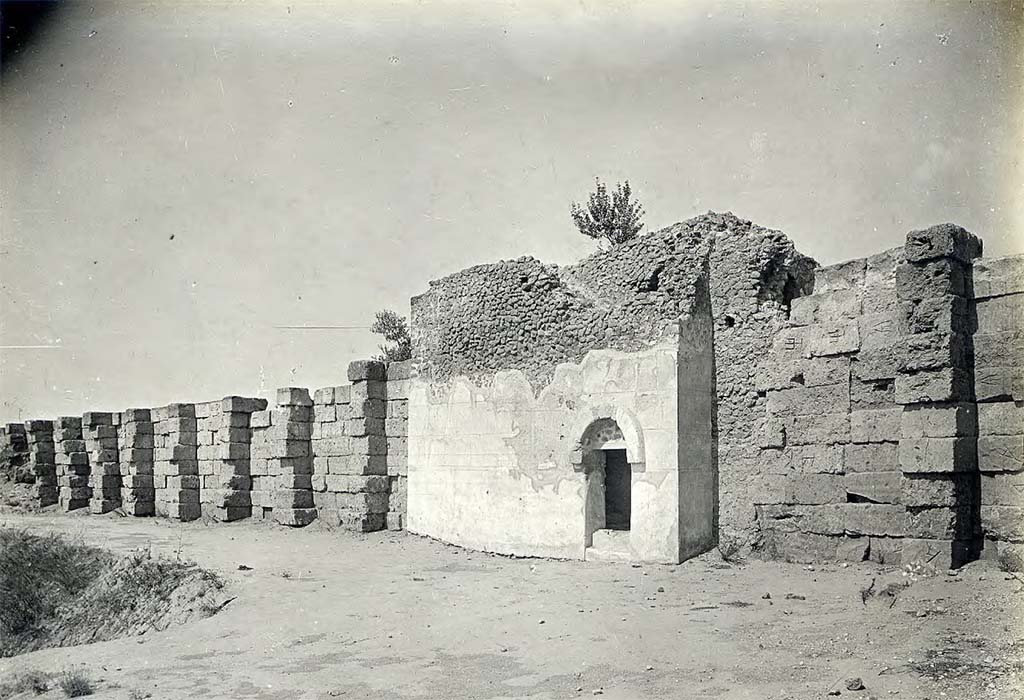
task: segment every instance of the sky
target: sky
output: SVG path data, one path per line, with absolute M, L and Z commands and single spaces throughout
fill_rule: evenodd
M 367 330 L 377 309 L 409 310 L 409 298 L 426 290 L 429 281 L 470 265 L 526 255 L 569 264 L 597 247 L 573 228 L 568 204 L 585 198 L 596 176 L 612 183 L 627 178 L 646 209 L 646 231 L 711 210 L 727 211 L 787 233 L 800 250 L 827 264 L 901 245 L 907 231 L 950 220 L 984 238 L 987 258 L 1024 252 L 1024 62 L 1024 2 L 1008 2 L 503 2 L 179 2 L 67 2 L 54 10 L 2 69 L 0 109 L 0 421 L 216 399 L 231 394 L 267 396 L 279 386 L 317 387 L 345 383 L 347 362 L 373 355 L 379 340 Z

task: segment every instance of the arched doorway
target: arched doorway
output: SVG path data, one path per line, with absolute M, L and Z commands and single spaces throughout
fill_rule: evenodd
M 593 419 L 583 431 L 577 447 L 577 462 L 586 477 L 585 522 L 585 546 L 589 552 L 596 554 L 598 550 L 612 558 L 630 559 L 629 535 L 632 525 L 632 489 L 634 468 L 643 467 L 639 461 L 639 433 L 627 429 L 627 433 L 632 439 L 628 441 L 617 419 L 610 417 Z

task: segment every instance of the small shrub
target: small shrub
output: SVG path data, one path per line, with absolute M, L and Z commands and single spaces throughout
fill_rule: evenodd
M 80 669 L 65 669 L 61 674 L 59 680 L 59 684 L 62 690 L 68 698 L 87 696 L 93 694 L 94 689 L 90 680 L 84 670 Z
M 130 700 L 145 700 L 148 698 L 152 697 L 150 693 L 139 688 L 130 688 L 128 696 Z
M 382 335 L 388 343 L 379 347 L 382 353 L 375 358 L 384 362 L 398 362 L 412 359 L 412 345 L 408 325 L 404 317 L 389 309 L 385 309 L 376 314 L 375 320 L 370 329 L 373 333 Z
M 603 239 L 614 245 L 623 243 L 636 237 L 644 225 L 640 220 L 645 213 L 639 201 L 631 201 L 632 192 L 628 180 L 618 184 L 610 196 L 605 184 L 596 178 L 596 190 L 590 193 L 586 207 L 574 202 L 571 205 L 571 215 L 576 226 L 583 235 L 599 240 Z
M 30 692 L 38 695 L 49 691 L 50 675 L 37 670 L 28 670 L 14 675 L 8 680 L 0 683 L 0 700 Z

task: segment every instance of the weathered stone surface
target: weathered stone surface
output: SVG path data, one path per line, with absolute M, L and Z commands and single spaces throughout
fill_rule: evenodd
M 864 381 L 879 380 L 892 380 L 896 375 L 896 355 L 895 348 L 891 346 L 867 350 L 862 350 L 853 358 L 850 368 L 851 377 Z
M 950 223 L 944 223 L 924 229 L 911 231 L 907 235 L 905 247 L 905 256 L 908 261 L 919 262 L 944 258 L 950 258 L 967 264 L 982 254 L 982 241 L 961 227 Z
M 796 325 L 810 325 L 816 323 L 829 323 L 844 319 L 856 319 L 861 313 L 861 301 L 862 293 L 860 289 L 841 289 L 801 297 L 794 299 L 791 305 L 790 322 Z
M 995 403 L 978 403 L 978 434 L 983 436 L 998 435 L 1024 435 L 1024 402 L 997 402 Z
M 1002 258 L 977 260 L 973 265 L 973 279 L 974 295 L 976 299 L 984 299 L 1003 295 L 1024 293 L 1024 256 L 1011 256 Z
M 973 336 L 974 350 L 978 364 L 983 365 L 1008 366 L 1020 366 L 1020 359 L 1024 353 L 1024 332 L 1018 331 L 990 331 L 977 333 Z
M 852 443 L 897 442 L 900 438 L 900 429 L 903 411 L 899 408 L 890 408 L 888 409 L 856 410 L 850 413 L 850 437 Z
M 762 541 L 758 548 L 768 557 L 796 563 L 808 563 L 835 560 L 837 548 L 841 539 L 833 536 L 812 534 L 799 532 L 780 532 L 767 528 L 762 534 Z
M 849 441 L 849 413 L 831 413 L 812 416 L 796 416 L 783 418 L 787 437 L 787 444 L 794 445 L 818 445 L 841 444 Z
M 897 370 L 902 373 L 915 372 L 921 370 L 938 370 L 948 368 L 969 369 L 969 341 L 962 333 L 923 333 L 902 337 L 896 352 Z
M 836 321 L 816 324 L 808 327 L 807 349 L 811 357 L 837 355 L 854 352 L 860 349 L 860 342 L 859 327 L 857 321 L 851 320 L 846 322 Z
M 814 271 L 814 289 L 816 293 L 825 293 L 840 290 L 856 290 L 864 287 L 867 264 L 867 259 L 855 259 L 819 268 Z
M 998 506 L 982 505 L 981 510 L 981 523 L 986 537 L 1015 542 L 1024 542 L 1024 508 L 1008 506 Z
M 910 374 L 898 374 L 895 380 L 895 403 L 902 404 L 928 403 L 962 401 L 971 397 L 972 393 L 970 375 L 966 370 L 954 368 L 921 371 Z
M 227 396 L 221 400 L 221 410 L 228 413 L 238 412 L 239 413 L 251 413 L 265 410 L 268 404 L 265 399 L 236 396 Z
M 864 292 L 862 308 L 865 315 L 891 311 L 893 307 L 893 301 L 896 297 L 895 278 L 895 269 L 897 265 L 905 261 L 905 254 L 902 246 L 866 258 L 866 268 L 863 288 Z
M 901 504 L 901 474 L 896 471 L 884 471 L 880 472 L 862 472 L 845 474 L 844 485 L 848 501 L 854 499 L 886 504 Z
M 307 388 L 287 387 L 285 388 L 278 388 L 276 396 L 276 404 L 280 407 L 290 406 L 309 407 L 313 404 Z
M 272 516 L 275 522 L 282 525 L 293 527 L 302 527 L 308 525 L 317 519 L 317 508 L 275 508 Z
M 844 446 L 844 465 L 847 473 L 871 472 L 883 472 L 887 471 L 898 472 L 899 468 L 898 455 L 898 447 L 896 443 L 870 443 L 868 444 L 849 444 Z
M 977 449 L 978 469 L 983 472 L 1017 472 L 1024 471 L 1024 435 L 1002 436 L 1004 435 L 979 437 L 977 441 Z
M 794 473 L 817 474 L 840 474 L 844 471 L 843 452 L 843 445 L 788 445 L 782 449 L 769 449 L 761 453 L 761 463 L 763 472 L 769 474 L 790 474 Z
M 965 277 L 962 263 L 948 259 L 940 259 L 922 263 L 905 262 L 896 268 L 896 281 L 897 295 L 901 301 L 910 301 L 950 295 L 965 296 Z
M 898 332 L 902 335 L 910 335 L 920 333 L 973 333 L 975 329 L 969 310 L 968 300 L 962 296 L 947 295 L 900 302 L 897 309 Z
M 968 505 L 976 502 L 973 492 L 976 475 L 966 472 L 958 473 L 932 474 L 903 474 L 900 484 L 902 503 L 908 507 L 921 507 L 934 506 L 951 507 L 959 505 Z
M 380 381 L 384 381 L 386 377 L 386 369 L 384 363 L 373 360 L 352 361 L 348 366 L 347 375 L 349 382 L 360 382 L 369 380 Z
M 905 473 L 940 473 L 976 470 L 978 465 L 976 452 L 977 438 L 958 437 L 956 438 L 928 438 L 902 439 L 899 444 L 899 468 Z
M 866 537 L 845 537 L 837 542 L 836 558 L 840 561 L 855 562 L 864 561 L 868 559 L 870 544 L 870 538 Z
M 984 333 L 1011 332 L 1024 332 L 1024 294 L 1013 294 L 1006 296 L 994 297 L 978 301 L 976 307 L 978 331 Z
M 758 390 L 763 391 L 804 387 L 816 387 L 828 385 L 848 384 L 850 373 L 850 358 L 838 357 L 799 358 L 794 360 L 780 361 L 770 358 L 760 364 L 756 380 Z
M 934 539 L 968 539 L 973 535 L 974 525 L 970 507 L 960 506 L 956 507 L 907 507 L 906 516 L 905 536 L 913 538 Z
M 851 535 L 892 536 L 903 536 L 905 527 L 904 517 L 905 509 L 900 505 L 847 503 L 842 506 L 845 516 L 845 531 Z
M 768 392 L 767 399 L 767 409 L 769 413 L 781 416 L 790 416 L 845 412 L 849 410 L 850 402 L 850 390 L 848 382 L 829 386 L 797 387 Z
M 973 403 L 960 402 L 941 404 L 915 404 L 905 406 L 900 419 L 900 434 L 902 438 L 930 438 L 966 436 L 970 437 L 976 434 L 977 411 Z
M 794 504 L 824 504 L 841 502 L 845 500 L 845 491 L 843 485 L 843 476 L 834 474 L 801 474 L 790 477 L 786 488 L 785 503 Z
M 903 542 L 902 538 L 880 537 L 869 537 L 869 560 L 887 566 L 899 566 L 902 561 L 902 556 Z
M 906 565 L 914 565 L 931 567 L 935 572 L 960 567 L 969 560 L 971 548 L 968 540 L 944 540 L 909 538 L 904 538 L 902 542 L 902 549 L 901 564 Z
M 1024 400 L 1024 366 L 1018 365 L 995 366 L 987 364 L 983 364 L 981 358 L 976 356 L 975 374 L 975 389 L 976 397 L 979 402 L 988 401 Z
M 895 404 L 894 382 L 890 380 L 884 380 L 862 381 L 858 379 L 851 379 L 850 386 L 850 405 L 855 410 L 875 410 L 893 408 Z
M 861 341 L 860 351 L 875 350 L 889 348 L 899 341 L 898 330 L 898 316 L 895 307 L 885 311 L 861 316 L 858 319 L 859 333 Z
M 1011 506 L 1024 508 L 1024 473 L 1019 472 L 1013 473 L 985 473 L 981 474 L 981 505 Z

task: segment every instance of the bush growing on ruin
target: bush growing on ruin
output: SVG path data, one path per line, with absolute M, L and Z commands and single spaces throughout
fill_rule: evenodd
M 600 240 L 606 240 L 613 245 L 623 243 L 636 237 L 644 225 L 640 220 L 645 213 L 641 204 L 637 201 L 631 201 L 632 192 L 628 180 L 617 184 L 615 190 L 609 195 L 607 186 L 596 178 L 596 190 L 590 193 L 586 208 L 574 201 L 571 205 L 571 212 L 574 223 L 583 235 Z
M 405 319 L 392 310 L 386 309 L 376 313 L 375 321 L 370 329 L 374 333 L 382 335 L 388 343 L 379 346 L 381 353 L 376 359 L 386 362 L 397 362 L 412 359 L 412 345 L 408 325 Z

